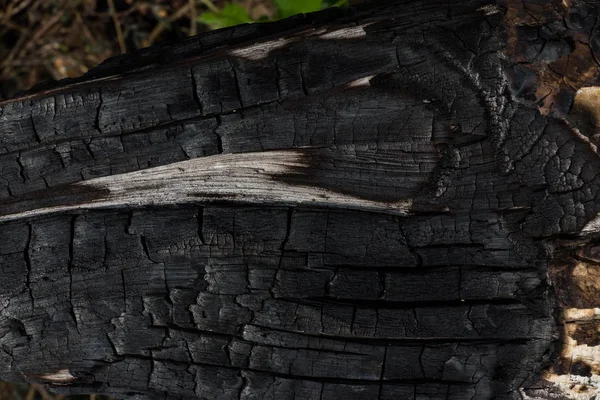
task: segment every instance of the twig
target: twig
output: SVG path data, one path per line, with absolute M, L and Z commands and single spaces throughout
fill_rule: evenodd
M 20 59 L 22 60 L 14 60 L 4 63 L 4 67 L 6 68 L 25 67 L 36 67 L 42 65 L 43 61 L 39 59 L 24 59 L 26 60 Z
M 121 53 L 123 54 L 127 52 L 123 34 L 120 23 L 118 20 L 116 13 L 114 4 L 114 0 L 107 0 L 109 7 L 109 12 L 113 20 Z
M 15 46 L 9 55 L 5 59 L 2 63 L 2 71 L 1 76 L 6 76 L 8 71 L 8 66 L 14 59 L 18 60 L 22 59 L 29 49 L 33 47 L 40 37 L 41 37 L 58 22 L 64 13 L 64 10 L 62 10 L 49 20 L 42 26 L 38 29 L 30 40 L 22 47 L 23 42 L 21 39 L 26 39 L 28 35 L 24 35 L 20 37 Z
M 41 36 L 51 27 L 57 22 L 59 21 L 64 12 L 65 11 L 60 11 L 57 15 L 52 18 L 43 25 L 26 44 L 25 44 L 25 40 L 28 38 L 27 31 L 24 31 L 24 34 L 20 35 L 15 45 L 7 57 L 3 61 L 0 65 L 2 66 L 2 71 L 1 75 L 5 76 L 7 71 L 5 66 L 9 63 L 14 59 L 20 59 L 24 50 L 28 50 L 37 40 Z
M 144 41 L 144 46 L 148 47 L 151 45 L 164 29 L 164 28 L 169 26 L 169 24 L 180 18 L 186 13 L 190 7 L 189 3 L 182 7 L 173 14 L 168 18 L 163 21 L 159 21 L 159 22 L 150 33 Z
M 93 43 L 94 46 L 98 46 L 98 43 L 90 31 L 83 19 L 80 13 L 76 9 L 75 13 L 76 19 L 84 33 L 89 42 Z
M 36 388 L 34 386 L 30 386 L 29 390 L 28 391 L 26 396 L 26 400 L 34 400 L 36 392 Z
M 25 85 L 25 87 L 31 87 L 33 86 L 39 81 L 38 76 L 38 69 L 36 68 L 30 68 L 29 71 L 24 79 Z
M 8 75 L 9 64 L 14 60 L 16 55 L 20 50 L 27 38 L 27 34 L 26 33 L 19 36 L 19 38 L 11 51 L 5 59 L 0 63 L 0 67 L 3 69 L 0 73 L 0 77 L 4 77 Z
M 64 13 L 64 10 L 60 10 L 56 15 L 51 18 L 42 26 L 37 30 L 29 42 L 25 46 L 23 50 L 27 50 L 31 49 L 44 34 L 58 22 L 59 22 Z M 21 56 L 20 52 L 18 56 Z
M 27 9 L 27 19 L 29 23 L 29 26 L 33 26 L 39 19 L 39 15 L 37 12 L 37 10 L 41 5 L 44 1 L 45 0 L 35 0 L 32 5 L 30 5 Z
M 189 0 L 190 12 L 190 27 L 189 36 L 195 36 L 197 33 L 196 12 L 196 0 Z
M 6 10 L 3 12 L 0 11 L 0 20 L 9 19 L 13 16 L 17 14 L 21 11 L 28 6 L 31 1 L 32 0 L 25 0 L 23 1 L 16 1 L 10 2 L 9 0 Z
M 109 10 L 109 12 L 97 12 L 94 11 L 90 12 L 85 12 L 81 13 L 86 17 L 91 16 L 99 18 L 112 17 L 112 15 Z M 126 10 L 117 12 L 115 11 L 116 16 L 119 18 L 125 17 L 135 13 L 138 11 L 137 5 Z
M 221 12 L 212 2 L 211 0 L 201 0 L 202 4 L 203 4 L 211 11 L 215 13 L 220 14 Z
M 40 394 L 44 400 L 54 400 L 54 397 L 49 394 L 43 386 L 35 384 L 36 385 L 33 385 Z
M 63 76 L 61 75 L 56 71 L 48 60 L 44 60 L 42 63 L 42 64 L 50 75 L 51 75 L 54 80 L 59 80 L 63 78 Z
M 27 31 L 27 28 L 26 28 L 11 21 L 3 21 L 2 24 L 4 25 L 3 30 L 3 32 L 8 28 L 16 30 L 20 32 L 21 33 L 23 33 Z

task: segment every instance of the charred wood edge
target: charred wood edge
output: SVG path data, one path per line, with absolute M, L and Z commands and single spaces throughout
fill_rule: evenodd
M 552 1 L 536 4 L 520 3 L 508 0 L 498 3 L 504 10 L 504 33 L 507 43 L 506 54 L 511 62 L 506 72 L 515 89 L 514 96 L 519 103 L 537 109 L 543 114 L 563 122 L 574 137 L 586 144 L 593 154 L 599 155 L 597 134 L 600 123 L 598 111 L 600 105 L 599 88 L 600 65 L 598 59 L 597 29 L 598 2 Z M 599 215 L 587 222 L 579 233 L 544 238 L 548 251 L 548 274 L 555 298 L 555 317 L 561 329 L 560 346 L 549 360 L 550 364 L 542 374 L 542 380 L 522 393 L 528 399 L 566 398 L 589 399 L 599 395 L 600 359 L 597 354 L 600 325 L 600 299 L 598 268 L 600 264 L 599 251 Z M 534 52 L 535 42 L 553 29 L 546 31 L 533 40 L 525 39 L 528 29 L 547 29 L 552 26 L 562 28 L 550 34 L 555 36 Z M 587 22 L 578 24 L 574 21 L 580 17 Z
M 233 51 L 237 48 L 243 49 L 248 43 L 259 44 L 273 39 L 290 38 L 291 42 L 301 39 L 305 35 L 333 33 L 330 38 L 344 39 L 344 32 L 335 33 L 336 30 L 356 26 L 359 22 L 363 27 L 389 18 L 390 14 L 404 7 L 409 7 L 415 0 L 353 0 L 350 7 L 342 8 L 336 7 L 305 14 L 299 14 L 279 21 L 264 23 L 243 24 L 229 28 L 217 30 L 183 40 L 175 45 L 169 43 L 159 44 L 107 59 L 97 66 L 88 71 L 80 77 L 43 81 L 9 99 L 0 101 L 0 106 L 12 102 L 66 92 L 105 80 L 113 80 L 123 78 L 131 74 L 150 73 L 156 69 L 166 68 L 171 69 L 200 62 L 205 58 Z M 478 3 L 472 0 L 462 3 L 444 5 L 458 15 L 464 12 L 473 12 L 471 3 Z M 499 13 L 503 10 L 491 3 L 477 8 L 478 14 L 486 16 Z M 439 10 L 440 6 L 432 3 L 422 9 L 432 11 Z
M 195 63 L 202 60 L 202 57 L 229 51 L 237 46 L 242 47 L 248 43 L 258 43 L 275 38 L 279 39 L 283 33 L 292 37 L 301 35 L 323 26 L 334 26 L 352 24 L 370 14 L 372 8 L 385 6 L 387 0 L 362 0 L 361 4 L 348 8 L 332 8 L 307 14 L 300 14 L 278 21 L 266 23 L 244 24 L 203 34 L 183 40 L 175 46 L 169 43 L 154 45 L 121 55 L 109 58 L 79 77 L 44 81 L 23 92 L 18 93 L 12 98 L 0 102 L 2 104 L 32 97 L 45 96 L 64 91 L 68 91 L 81 85 L 97 83 L 105 80 L 118 79 L 130 74 L 149 72 L 157 68 L 171 68 L 178 65 L 185 65 L 191 62 Z M 407 0 L 402 0 L 406 3 L 411 3 Z

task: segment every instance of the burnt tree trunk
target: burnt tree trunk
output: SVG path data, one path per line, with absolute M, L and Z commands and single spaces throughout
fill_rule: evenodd
M 451 2 L 415 0 L 373 3 L 348 10 L 331 10 L 269 24 L 243 25 L 109 60 L 81 78 L 41 85 L 0 105 L 0 378 L 42 383 L 61 393 L 106 393 L 120 398 L 286 400 L 298 399 L 525 399 L 593 398 L 600 393 L 600 215 L 598 128 L 600 124 L 599 6 L 584 0 L 469 1 Z

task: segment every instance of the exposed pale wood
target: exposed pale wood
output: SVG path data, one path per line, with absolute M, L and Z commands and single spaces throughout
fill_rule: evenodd
M 358 155 L 361 151 L 352 146 L 350 155 L 337 156 L 331 151 L 324 152 L 317 149 L 308 149 L 247 153 L 237 155 L 218 155 L 178 162 L 134 172 L 93 179 L 77 183 L 55 193 L 45 200 L 45 206 L 40 207 L 38 201 L 26 201 L 5 206 L 4 215 L 0 214 L 0 222 L 33 217 L 62 212 L 104 208 L 118 208 L 193 204 L 220 201 L 243 204 L 284 205 L 303 205 L 333 207 L 361 210 L 386 212 L 405 216 L 410 210 L 412 199 L 406 198 L 391 202 L 368 200 L 310 185 L 310 178 L 304 176 L 304 172 L 314 167 L 310 164 L 321 158 L 347 164 L 345 168 L 336 168 L 333 172 L 353 185 L 370 186 L 374 192 L 382 180 L 370 173 L 367 179 L 355 176 L 360 169 L 367 169 L 377 162 L 375 153 Z M 395 175 L 399 192 L 403 187 L 419 185 L 418 176 L 423 182 L 436 164 L 436 152 L 429 149 L 432 154 L 422 158 L 422 163 L 430 162 L 429 171 L 424 164 L 419 170 L 410 165 L 400 165 L 389 164 L 386 173 Z M 295 185 L 285 181 L 285 176 L 299 175 L 307 183 Z M 78 197 L 78 193 L 84 193 L 83 198 Z

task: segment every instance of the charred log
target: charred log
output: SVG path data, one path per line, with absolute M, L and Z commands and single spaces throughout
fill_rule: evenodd
M 182 399 L 521 399 L 595 398 L 600 392 L 600 224 L 598 128 L 600 121 L 598 4 L 586 1 L 415 1 L 365 3 L 349 10 L 331 10 L 269 24 L 245 25 L 108 60 L 79 79 L 42 84 L 0 105 L 0 375 L 4 380 L 37 382 L 63 393 L 104 393 L 121 398 Z

